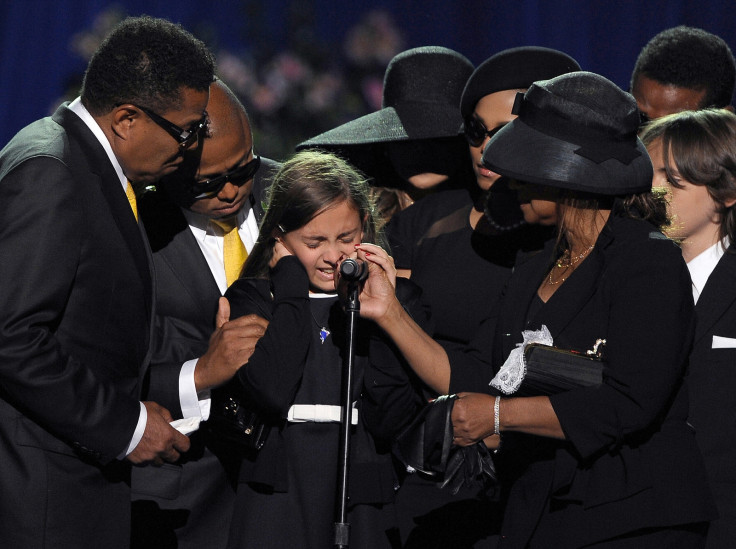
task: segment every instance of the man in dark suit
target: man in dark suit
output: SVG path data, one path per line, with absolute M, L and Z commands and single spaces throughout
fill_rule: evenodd
M 199 128 L 203 127 L 214 63 L 204 44 L 178 26 L 166 21 L 145 17 L 125 19 L 103 42 L 89 62 L 80 98 L 20 131 L 0 153 L 0 304 L 0 483 L 0 545 L 4 548 L 127 548 L 130 518 L 129 463 L 175 461 L 189 446 L 189 440 L 170 426 L 170 412 L 154 402 L 139 402 L 140 382 L 147 364 L 153 299 L 152 274 L 148 246 L 135 218 L 135 198 L 127 192 L 128 181 L 145 186 L 176 169 L 186 149 L 196 145 Z
M 220 80 L 211 85 L 206 136 L 199 149 L 189 154 L 182 168 L 140 199 L 140 205 L 152 250 L 156 272 L 156 313 L 149 396 L 167 407 L 176 416 L 206 420 L 209 416 L 209 393 L 201 391 L 212 384 L 202 382 L 201 368 L 210 365 L 222 351 L 221 338 L 210 338 L 216 323 L 220 324 L 229 315 L 221 309 L 218 318 L 218 302 L 230 283 L 239 273 L 244 256 L 233 266 L 222 256 L 228 246 L 226 233 L 234 229 L 237 242 L 248 253 L 257 239 L 264 192 L 278 165 L 274 162 L 254 156 L 252 133 L 244 107 Z M 135 469 L 133 477 L 133 530 L 132 547 L 137 548 L 225 548 L 233 505 L 239 458 L 233 450 L 218 440 L 204 425 L 191 437 L 192 449 L 179 462 L 156 469 Z M 231 333 L 236 330 L 246 352 L 252 351 L 258 338 L 265 331 L 266 321 L 248 315 L 228 323 Z

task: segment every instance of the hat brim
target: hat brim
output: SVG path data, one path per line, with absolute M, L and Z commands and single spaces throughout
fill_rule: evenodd
M 642 153 L 627 165 L 616 159 L 610 159 L 597 163 L 576 153 L 580 146 L 543 133 L 530 127 L 519 119 L 515 119 L 499 131 L 490 141 L 483 154 L 483 163 L 490 169 L 500 174 L 520 181 L 582 192 L 613 196 L 632 194 L 650 190 L 652 185 L 653 169 L 647 150 L 637 137 L 636 150 Z
M 343 124 L 297 145 L 296 150 L 315 147 L 328 147 L 377 143 L 457 136 L 460 132 L 462 121 L 456 106 L 418 103 L 402 104 L 400 113 L 393 107 L 387 107 Z

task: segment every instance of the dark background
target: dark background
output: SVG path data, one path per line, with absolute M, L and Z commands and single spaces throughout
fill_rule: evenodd
M 182 0 L 176 1 L 126 0 L 115 3 L 95 0 L 3 0 L 0 4 L 0 147 L 26 124 L 53 111 L 62 100 L 76 97 L 88 56 L 113 24 L 125 15 L 151 14 L 178 22 L 208 44 L 217 57 L 221 77 L 239 93 L 252 117 L 258 152 L 278 159 L 288 155 L 297 142 L 380 107 L 380 90 L 384 70 L 391 57 L 404 49 L 425 45 L 440 45 L 460 51 L 476 65 L 499 50 L 522 45 L 538 45 L 561 49 L 576 58 L 584 69 L 603 74 L 626 90 L 635 59 L 645 43 L 660 30 L 680 24 L 699 27 L 721 36 L 736 51 L 736 2 L 732 0 L 551 1 L 547 0 L 266 0 Z

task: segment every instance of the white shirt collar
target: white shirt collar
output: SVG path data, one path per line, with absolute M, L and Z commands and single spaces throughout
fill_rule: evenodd
M 710 275 L 724 254 L 730 243 L 727 236 L 722 241 L 718 242 L 702 252 L 697 256 L 687 263 L 692 282 L 693 299 L 696 303 L 705 286 Z
M 337 297 L 337 293 L 312 292 L 310 289 L 309 296 L 310 298 L 321 299 L 326 299 L 333 298 Z
M 120 180 L 122 186 L 124 190 L 127 186 L 127 179 L 120 164 L 113 152 L 110 144 L 106 136 L 97 122 L 82 103 L 80 97 L 78 97 L 68 105 L 68 109 L 78 115 L 81 119 L 89 128 L 105 150 Z
M 222 236 L 221 231 L 212 221 L 209 217 L 184 208 L 181 209 L 196 239 L 202 242 L 209 236 Z M 240 230 L 246 221 L 251 210 L 250 200 L 246 200 L 244 205 L 236 215 L 236 222 Z

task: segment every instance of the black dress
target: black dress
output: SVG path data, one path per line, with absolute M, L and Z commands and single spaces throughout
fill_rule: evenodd
M 495 239 L 474 233 L 468 219 L 474 203 L 467 189 L 443 192 L 428 196 L 418 203 L 395 215 L 387 227 L 387 232 L 393 257 L 397 268 L 411 269 L 411 280 L 421 287 L 424 300 L 430 305 L 435 340 L 451 345 L 461 345 L 470 341 L 481 320 L 487 313 L 488 305 L 495 302 L 510 274 L 515 254 L 494 247 Z
M 296 258 L 288 257 L 281 260 L 273 271 L 271 280 L 240 279 L 226 293 L 231 303 L 232 318 L 253 312 L 265 317 L 271 322 L 249 362 L 242 368 L 237 377 L 245 394 L 258 410 L 269 418 L 273 428 L 261 452 L 243 462 L 229 541 L 229 548 L 325 548 L 334 545 L 333 527 L 335 516 L 340 423 L 285 421 L 292 404 L 318 404 L 339 406 L 344 338 L 344 315 L 335 296 L 309 298 L 307 274 Z M 351 526 L 350 547 L 380 548 L 388 547 L 394 515 L 392 505 L 394 478 L 388 454 L 379 455 L 358 411 L 359 421 L 352 434 L 349 486 L 350 503 L 348 521 Z M 360 341 L 356 345 L 354 396 L 359 410 L 362 373 L 368 355 L 370 323 L 361 322 L 358 328 Z

